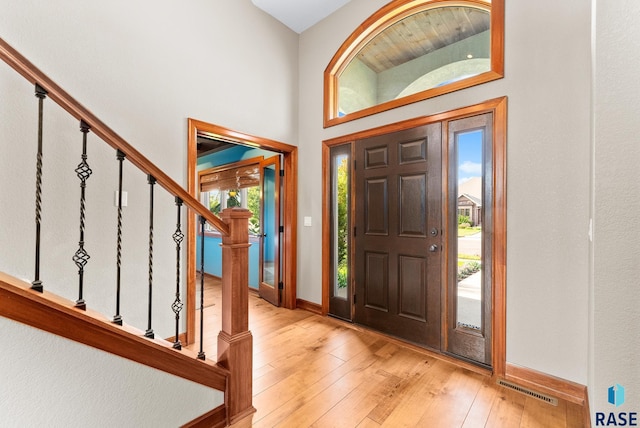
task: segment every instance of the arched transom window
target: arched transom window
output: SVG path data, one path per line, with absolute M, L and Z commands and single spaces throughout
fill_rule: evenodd
M 386 5 L 365 21 L 343 44 L 333 58 L 325 71 L 325 97 L 324 120 L 325 127 L 486 82 L 503 77 L 504 0 L 395 0 Z

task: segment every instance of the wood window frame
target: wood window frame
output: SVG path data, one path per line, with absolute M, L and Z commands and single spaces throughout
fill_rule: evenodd
M 198 193 L 197 154 L 197 135 L 202 134 L 233 143 L 277 152 L 283 155 L 284 184 L 283 189 L 284 205 L 283 222 L 284 230 L 282 242 L 283 248 L 283 279 L 284 285 L 282 305 L 286 309 L 296 309 L 297 277 L 297 184 L 298 147 L 276 141 L 243 133 L 217 125 L 189 118 L 188 123 L 187 172 L 187 181 L 189 194 L 197 198 Z M 187 322 L 186 339 L 189 344 L 195 342 L 196 310 L 196 257 L 197 221 L 196 214 L 189 210 L 187 217 L 187 282 L 186 315 Z
M 474 105 L 429 116 L 424 116 L 326 140 L 322 144 L 323 171 L 322 232 L 323 242 L 331 242 L 330 218 L 331 214 L 330 185 L 330 147 L 349 143 L 354 144 L 356 140 L 384 134 L 437 122 L 443 122 L 443 136 L 448 134 L 447 122 L 486 113 L 493 113 L 493 151 L 492 155 L 493 169 L 492 181 L 493 185 L 493 251 L 491 260 L 493 273 L 492 314 L 492 368 L 493 376 L 504 377 L 506 370 L 506 240 L 507 236 L 506 169 L 507 97 L 501 97 Z M 322 252 L 322 314 L 327 315 L 329 308 L 329 297 L 331 252 L 328 244 L 324 245 Z M 448 181 L 446 168 L 443 173 L 443 192 L 447 197 L 443 198 L 443 212 L 446 217 L 448 193 L 447 185 Z M 445 259 L 442 270 L 443 280 L 443 296 L 446 296 L 446 271 L 449 261 Z M 474 370 L 478 369 L 474 365 L 452 358 L 449 360 Z M 442 313 L 446 313 L 447 301 L 443 299 Z M 443 150 L 446 150 L 448 138 L 443 138 Z M 448 165 L 448 160 L 443 153 L 443 165 Z M 446 329 L 447 322 L 442 322 L 442 328 Z M 442 331 L 442 337 L 446 337 L 446 331 Z
M 499 79 L 504 77 L 504 0 L 493 0 L 489 3 L 481 0 L 462 0 L 458 1 L 442 0 L 394 0 L 380 9 L 364 21 L 344 42 L 332 58 L 324 72 L 324 93 L 323 124 L 325 128 L 392 109 L 401 106 Z M 484 73 L 444 85 L 415 93 L 404 97 L 388 101 L 338 117 L 338 77 L 358 53 L 362 47 L 377 35 L 406 16 L 421 10 L 440 7 L 466 5 L 491 8 L 491 69 Z

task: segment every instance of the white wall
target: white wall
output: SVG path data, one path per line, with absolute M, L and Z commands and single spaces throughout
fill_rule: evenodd
M 247 1 L 226 2 L 196 1 L 181 3 L 167 0 L 92 2 L 69 0 L 42 3 L 0 0 L 0 36 L 173 178 L 186 187 L 187 117 L 192 117 L 248 133 L 262 135 L 288 143 L 295 143 L 297 94 L 297 35 Z M 2 195 L 8 196 L 0 205 L 0 220 L 15 227 L 1 229 L 0 238 L 17 246 L 0 248 L 0 269 L 29 281 L 33 278 L 36 123 L 36 102 L 32 87 L 2 62 L 0 66 L 0 87 L 3 91 L 2 122 L 0 126 Z M 79 181 L 73 170 L 80 161 L 81 137 L 77 124 L 49 100 L 45 102 L 45 123 L 42 270 L 41 275 L 47 289 L 75 299 L 77 279 L 76 268 L 71 260 L 79 238 Z M 117 164 L 114 150 L 90 136 L 88 162 L 95 173 L 88 179 L 87 202 L 86 247 L 91 256 L 85 275 L 87 304 L 110 316 L 114 312 L 116 223 L 113 193 L 117 186 Z M 149 191 L 145 176 L 125 162 L 125 189 L 128 193 L 128 207 L 124 209 L 123 264 L 123 314 L 125 321 L 146 329 L 146 310 L 137 310 L 133 303 L 146 302 Z M 154 309 L 157 334 L 164 338 L 173 334 L 173 314 L 170 309 L 175 294 L 175 245 L 171 237 L 176 225 L 174 199 L 156 185 L 154 224 Z
M 588 385 L 594 410 L 606 405 L 606 388 L 615 382 L 639 391 L 637 360 L 638 336 L 631 333 L 638 324 L 637 243 L 633 236 L 636 184 L 634 176 L 638 153 L 635 137 L 639 132 L 634 108 L 639 102 L 634 72 L 639 67 L 629 49 L 640 35 L 630 20 L 639 13 L 634 1 L 596 2 L 596 74 L 591 87 L 591 2 L 581 0 L 522 2 L 506 2 L 505 71 L 504 79 L 326 129 L 322 128 L 322 73 L 334 53 L 354 28 L 387 2 L 383 0 L 354 0 L 324 21 L 303 33 L 298 41 L 296 35 L 243 0 L 231 2 L 104 2 L 60 1 L 55 4 L 0 0 L 0 35 L 175 178 L 184 183 L 185 165 L 186 117 L 194 117 L 246 132 L 300 146 L 299 216 L 313 216 L 313 227 L 299 226 L 299 297 L 319 304 L 321 300 L 321 140 L 406 119 L 446 111 L 500 96 L 508 96 L 508 146 L 507 361 Z M 0 242 L 13 244 L 0 246 L 0 268 L 16 267 L 15 275 L 29 278 L 32 274 L 33 172 L 35 131 L 21 125 L 35 122 L 35 101 L 31 89 L 0 64 L 0 91 L 9 104 L 0 103 L 1 194 L 12 196 L 0 205 L 0 223 L 14 226 L 0 228 Z M 76 236 L 77 180 L 72 173 L 57 171 L 57 164 L 76 164 L 80 153 L 73 149 L 73 163 L 49 146 L 46 175 L 62 174 L 61 182 L 70 194 L 49 202 L 44 222 L 59 223 Z M 74 267 L 61 269 L 76 248 L 58 242 L 61 233 L 48 231 L 46 252 L 60 258 L 49 263 L 48 274 L 64 279 L 73 275 Z M 107 159 L 110 170 L 95 173 L 88 192 L 113 191 L 113 152 L 92 146 L 89 155 Z M 131 205 L 126 214 L 136 219 L 130 228 L 145 229 L 144 203 L 147 188 L 144 184 L 129 186 Z M 89 234 L 98 234 L 113 215 L 109 194 L 91 202 L 98 217 Z M 60 148 L 69 135 L 77 146 L 77 126 L 51 113 L 49 126 L 64 136 L 55 142 Z M 112 278 L 111 264 L 92 260 L 94 276 Z M 591 248 L 587 239 L 593 181 L 594 240 Z M 146 263 L 144 251 L 128 242 L 126 248 Z M 87 291 L 89 302 L 104 300 L 98 291 Z M 594 95 L 593 135 L 591 139 L 591 91 Z M 172 224 L 173 209 L 158 222 Z M 110 257 L 108 247 L 94 250 Z M 14 217 L 17 206 L 27 215 Z M 144 248 L 144 231 L 134 230 L 140 237 Z M 170 250 L 158 264 L 171 259 Z M 595 168 L 590 174 L 591 149 Z M 134 280 L 147 284 L 144 275 Z M 637 400 L 630 391 L 627 400 Z
M 9 346 L 5 346 L 0 355 L 0 410 L 3 427 L 114 427 L 176 427 L 196 418 L 224 403 L 224 393 L 95 349 L 0 317 L 0 330 Z M 57 356 L 68 355 L 66 359 Z
M 297 131 L 297 35 L 251 4 L 250 0 L 177 2 L 170 0 L 112 1 L 60 0 L 53 2 L 0 0 L 0 37 L 32 61 L 41 70 L 178 182 L 186 186 L 187 117 L 191 117 L 244 132 L 296 145 Z M 0 251 L 0 270 L 31 281 L 34 273 L 34 218 L 37 104 L 32 87 L 0 61 Z M 48 290 L 75 300 L 77 293 L 77 270 L 72 261 L 79 237 L 79 181 L 73 170 L 80 161 L 81 137 L 77 123 L 47 99 L 45 106 L 44 187 L 41 279 Z M 89 164 L 94 171 L 87 184 L 86 248 L 91 258 L 86 268 L 84 296 L 88 306 L 110 316 L 115 313 L 116 217 L 112 194 L 117 187 L 117 164 L 114 150 L 89 135 Z M 146 329 L 148 216 L 149 191 L 145 176 L 125 162 L 125 189 L 128 193 L 128 207 L 124 210 L 122 314 L 125 322 Z M 171 237 L 175 227 L 175 201 L 156 185 L 154 248 L 154 333 L 163 338 L 174 334 L 174 317 L 170 308 L 175 292 L 175 245 Z M 60 347 L 48 357 L 53 365 L 62 365 L 76 357 L 73 351 Z M 17 406 L 18 412 L 28 412 L 27 401 L 14 400 L 2 405 Z M 26 342 L 33 345 L 36 334 L 26 330 L 20 332 Z M 116 364 L 106 359 L 105 371 Z M 23 359 L 38 351 L 23 352 Z M 70 390 L 71 397 L 85 392 Z
M 637 72 L 640 68 L 640 59 L 629 52 L 640 36 L 640 29 L 635 23 L 640 13 L 640 3 L 633 1 L 623 0 L 614 2 L 594 1 L 596 7 L 595 32 L 593 135 L 594 147 L 594 195 L 593 199 L 594 223 L 592 274 L 593 281 L 590 356 L 589 390 L 592 412 L 640 412 L 640 333 L 640 288 L 638 282 L 640 275 L 640 242 L 635 223 L 635 214 L 640 209 L 638 171 L 640 160 L 640 123 L 639 119 L 640 87 L 637 83 Z M 607 389 L 617 383 L 626 388 L 626 403 L 617 408 L 607 403 Z
M 353 0 L 336 13 L 302 34 L 300 40 L 300 172 L 300 216 L 313 216 L 313 226 L 299 228 L 299 297 L 317 303 L 321 302 L 321 181 L 321 142 L 326 139 L 406 119 L 449 110 L 508 95 L 507 176 L 508 195 L 507 210 L 507 361 L 584 384 L 587 380 L 588 324 L 588 269 L 590 93 L 590 4 L 584 0 L 520 2 L 506 1 L 505 79 L 410 105 L 327 129 L 322 129 L 322 74 L 333 55 L 350 33 L 370 15 L 387 2 L 380 0 Z

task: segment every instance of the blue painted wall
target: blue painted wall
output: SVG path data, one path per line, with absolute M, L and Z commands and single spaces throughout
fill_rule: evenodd
M 221 264 L 222 257 L 220 245 L 222 241 L 220 236 L 206 236 L 204 241 L 205 247 L 204 251 L 205 255 L 204 266 L 204 272 L 218 277 L 222 277 Z M 248 285 L 253 288 L 258 288 L 259 274 L 259 242 L 258 238 L 250 238 L 249 257 L 249 266 Z M 198 270 L 200 269 L 201 245 L 201 236 L 197 236 L 196 265 Z

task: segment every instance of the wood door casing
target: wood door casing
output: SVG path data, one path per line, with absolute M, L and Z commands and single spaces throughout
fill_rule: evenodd
M 355 321 L 359 323 L 412 342 L 439 350 L 441 346 L 441 300 L 442 224 L 441 123 L 433 123 L 428 125 L 356 141 L 355 174 L 356 187 L 355 270 Z
M 491 172 L 485 174 L 486 183 L 492 183 L 491 225 L 490 248 L 486 248 L 485 254 L 491 252 L 491 259 L 488 266 L 491 270 L 490 293 L 490 317 L 486 321 L 491 323 L 491 338 L 488 344 L 491 350 L 490 365 L 494 374 L 503 377 L 507 372 L 506 351 L 506 247 L 507 197 L 506 193 L 507 107 L 507 97 L 500 97 L 476 104 L 444 112 L 431 116 L 424 116 L 343 135 L 323 141 L 323 242 L 330 242 L 330 184 L 328 180 L 330 151 L 334 147 L 345 144 L 355 144 L 355 141 L 438 122 L 442 123 L 443 152 L 442 150 L 443 168 L 449 165 L 449 154 L 444 140 L 449 138 L 448 126 L 452 121 L 489 113 L 493 114 L 491 154 Z M 464 367 L 476 369 L 485 369 L 487 365 L 480 366 L 447 350 L 448 321 L 444 319 L 448 311 L 449 303 L 443 293 L 442 300 L 442 311 L 443 319 L 441 352 L 454 357 L 454 361 Z M 323 280 L 323 313 L 328 313 L 329 291 L 331 266 L 330 247 L 325 245 L 322 252 Z M 443 227 L 446 239 L 456 239 L 447 235 L 449 230 L 455 230 L 456 219 L 449 213 L 443 221 Z M 356 219 L 355 200 L 361 197 L 354 192 L 351 216 Z M 443 185 L 451 180 L 447 171 L 443 169 Z M 442 191 L 447 197 L 455 191 L 448 187 Z M 351 269 L 355 274 L 355 247 Z M 443 281 L 451 274 L 447 266 L 447 271 L 443 273 Z M 449 266 L 452 261 L 443 259 Z M 445 283 L 442 293 L 447 292 Z M 445 213 L 452 208 L 447 205 Z M 485 227 L 489 225 L 485 218 Z M 353 185 L 355 189 L 355 176 Z
M 281 276 L 283 283 L 282 299 L 281 303 L 284 308 L 295 309 L 297 304 L 297 267 L 298 167 L 298 147 L 273 140 L 244 133 L 240 131 L 209 123 L 192 118 L 188 118 L 187 169 L 187 183 L 189 192 L 192 196 L 197 197 L 197 137 L 202 134 L 212 137 L 221 137 L 226 141 L 241 145 L 247 145 L 283 154 L 282 164 L 285 174 L 282 178 L 282 200 L 283 204 L 282 223 L 284 230 L 282 237 L 282 269 Z M 196 334 L 196 251 L 197 219 L 195 213 L 189 211 L 186 217 L 187 279 L 185 303 L 186 333 L 185 343 L 194 343 Z

